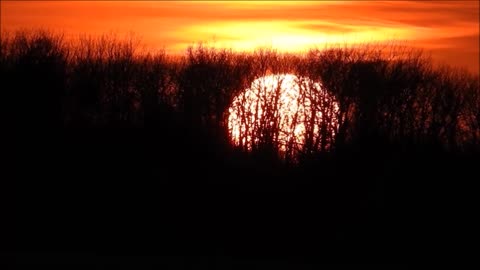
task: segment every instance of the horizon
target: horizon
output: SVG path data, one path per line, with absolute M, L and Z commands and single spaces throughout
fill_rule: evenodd
M 479 5 L 477 1 L 440 1 L 424 2 L 390 1 L 359 2 L 349 1 L 286 1 L 273 3 L 269 1 L 190 1 L 154 1 L 89 2 L 51 1 L 19 2 L 1 1 L 1 18 L 2 32 L 10 32 L 22 29 L 44 29 L 64 33 L 68 39 L 84 34 L 95 37 L 108 33 L 114 33 L 120 36 L 135 34 L 148 51 L 162 49 L 171 54 L 181 54 L 190 46 L 200 43 L 206 43 L 217 48 L 227 48 L 237 51 L 252 51 L 260 47 L 268 47 L 282 52 L 297 53 L 334 44 L 344 44 L 349 45 L 397 41 L 430 54 L 435 62 L 465 68 L 477 74 L 479 70 L 479 50 L 478 9 Z

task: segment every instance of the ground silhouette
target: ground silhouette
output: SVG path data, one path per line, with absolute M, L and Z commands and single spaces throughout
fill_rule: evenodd
M 424 258 L 424 248 L 444 252 L 456 239 L 444 231 L 448 226 L 443 218 L 461 216 L 462 209 L 457 204 L 459 188 L 479 173 L 476 168 L 480 149 L 480 93 L 478 76 L 452 67 L 437 67 L 421 52 L 394 45 L 384 46 L 368 44 L 359 48 L 336 47 L 312 50 L 304 55 L 284 54 L 262 48 L 252 53 L 237 53 L 224 49 L 213 49 L 204 45 L 192 46 L 181 58 L 161 53 L 137 52 L 135 40 L 117 40 L 108 36 L 97 39 L 81 38 L 71 45 L 60 36 L 44 32 L 23 32 L 1 36 L 0 68 L 10 131 L 15 141 L 13 147 L 14 173 L 10 180 L 15 190 L 8 198 L 15 202 L 15 222 L 12 243 L 5 251 L 22 255 L 30 252 L 88 254 L 99 256 L 147 255 L 176 264 L 176 255 L 185 256 L 185 264 L 195 265 L 188 256 L 216 256 L 227 260 L 302 263 L 404 261 L 411 258 Z M 266 74 L 296 74 L 317 81 L 339 101 L 339 125 L 334 144 L 328 151 L 304 149 L 294 162 L 281 158 L 271 142 L 265 140 L 252 151 L 233 147 L 228 138 L 228 109 L 234 97 L 249 86 L 254 79 Z M 208 261 L 199 267 L 212 268 Z

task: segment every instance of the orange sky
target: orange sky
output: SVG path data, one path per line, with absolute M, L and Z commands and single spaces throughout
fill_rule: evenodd
M 221 2 L 177 1 L 105 1 L 1 1 L 1 29 L 11 31 L 21 28 L 44 28 L 63 32 L 70 36 L 75 36 L 81 33 L 96 35 L 112 32 L 120 34 L 133 32 L 142 38 L 142 42 L 149 48 L 164 48 L 170 52 L 181 52 L 189 45 L 200 41 L 215 42 L 216 46 L 228 47 L 241 50 L 249 50 L 261 46 L 269 46 L 285 51 L 301 51 L 313 46 L 323 47 L 325 43 L 339 42 L 346 43 L 377 41 L 395 39 L 406 41 L 410 44 L 430 51 L 436 60 L 467 67 L 471 71 L 478 73 L 479 67 L 479 1 L 284 1 L 280 2 L 230 1 Z

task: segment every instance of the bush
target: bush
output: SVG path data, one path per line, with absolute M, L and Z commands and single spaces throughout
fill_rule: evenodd
M 251 53 L 239 53 L 224 49 L 214 49 L 202 44 L 188 48 L 184 56 L 180 58 L 166 55 L 164 51 L 153 54 L 139 49 L 139 41 L 133 38 L 119 39 L 113 35 L 96 38 L 83 36 L 72 42 L 66 42 L 62 35 L 40 31 L 32 32 L 3 33 L 1 40 L 0 68 L 5 80 L 5 92 L 14 96 L 14 113 L 22 126 L 39 127 L 145 127 L 161 130 L 168 123 L 169 128 L 188 135 L 189 140 L 206 140 L 224 150 L 229 149 L 228 110 L 233 100 L 257 78 L 271 74 L 295 74 L 318 83 L 338 101 L 339 109 L 336 117 L 339 123 L 332 152 L 361 150 L 366 151 L 406 151 L 432 148 L 456 152 L 474 152 L 479 150 L 480 130 L 480 101 L 479 78 L 465 71 L 448 67 L 434 67 L 429 58 L 419 51 L 393 43 L 389 45 L 368 44 L 358 47 L 332 47 L 311 50 L 304 54 L 284 54 L 268 49 L 259 49 Z M 310 147 L 302 150 L 312 156 L 325 152 L 325 147 L 312 148 L 313 135 L 310 129 Z M 329 107 L 319 97 L 316 107 L 320 110 Z M 265 140 L 265 145 L 274 143 Z

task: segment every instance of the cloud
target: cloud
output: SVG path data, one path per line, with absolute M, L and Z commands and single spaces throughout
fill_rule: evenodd
M 268 2 L 228 1 L 222 2 L 136 1 L 103 2 L 63 1 L 45 2 L 1 1 L 1 20 L 2 30 L 9 30 L 21 28 L 43 27 L 63 30 L 73 33 L 89 33 L 98 34 L 113 30 L 138 33 L 149 46 L 162 46 L 181 50 L 182 46 L 202 40 L 210 40 L 215 36 L 218 42 L 246 48 L 271 40 L 288 49 L 303 48 L 309 43 L 328 42 L 341 38 L 370 40 L 396 38 L 409 41 L 414 45 L 427 49 L 436 50 L 442 49 L 441 53 L 450 55 L 454 52 L 459 54 L 469 51 L 478 54 L 479 22 L 479 1 L 298 1 Z M 460 55 L 458 59 L 467 59 Z
M 358 29 L 357 28 L 351 25 L 346 25 L 334 23 L 320 22 L 313 22 L 309 23 L 302 23 L 296 24 L 296 27 L 317 32 L 326 33 L 336 33 L 334 34 L 343 33 L 349 33 L 354 32 Z

